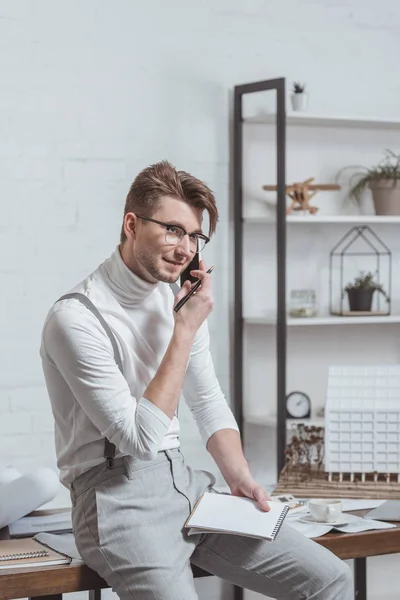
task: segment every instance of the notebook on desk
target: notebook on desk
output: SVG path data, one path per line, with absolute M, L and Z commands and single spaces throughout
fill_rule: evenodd
M 400 500 L 388 500 L 376 508 L 370 511 L 364 515 L 364 518 L 369 519 L 384 521 L 394 521 L 392 522 L 400 521 Z
M 289 510 L 288 506 L 279 502 L 268 502 L 271 511 L 267 512 L 260 509 L 254 500 L 246 498 L 233 496 L 228 494 L 204 493 L 196 504 L 185 525 L 189 530 L 188 534 L 209 533 L 219 533 L 240 535 L 273 541 L 276 537 Z
M 0 541 L 0 569 L 8 569 L 36 567 L 53 566 L 63 564 L 70 564 L 71 558 L 57 552 L 32 538 L 22 538 L 18 539 L 4 540 Z

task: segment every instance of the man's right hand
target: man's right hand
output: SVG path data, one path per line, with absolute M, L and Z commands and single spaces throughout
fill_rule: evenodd
M 199 328 L 213 310 L 214 304 L 211 285 L 211 274 L 208 274 L 205 263 L 201 260 L 199 265 L 200 269 L 191 271 L 191 275 L 201 280 L 201 285 L 197 291 L 188 300 L 176 314 L 174 311 L 175 325 L 195 334 Z M 175 301 L 174 306 L 188 293 L 194 284 L 191 284 L 190 281 L 186 281 L 177 295 Z

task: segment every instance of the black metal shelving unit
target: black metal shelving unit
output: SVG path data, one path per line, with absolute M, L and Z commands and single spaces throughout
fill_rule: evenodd
M 286 178 L 285 174 L 286 160 L 286 141 L 285 78 L 280 78 L 236 86 L 234 90 L 233 172 L 234 230 L 234 334 L 233 378 L 234 408 L 240 430 L 243 431 L 243 289 L 242 284 L 243 272 L 243 95 L 276 90 L 276 146 L 277 210 L 276 229 L 277 273 L 277 319 L 276 326 L 277 380 L 277 470 L 278 474 L 283 467 L 286 442 L 286 411 L 285 407 L 286 389 L 286 190 Z
M 278 78 L 234 86 L 233 138 L 233 168 L 232 181 L 233 185 L 234 249 L 234 330 L 233 378 L 232 385 L 234 410 L 240 430 L 243 435 L 243 320 L 243 140 L 243 97 L 249 94 L 276 90 L 276 151 L 277 207 L 276 230 L 277 274 L 276 352 L 277 360 L 277 471 L 278 475 L 284 466 L 286 440 L 286 370 L 287 348 L 286 293 L 286 116 L 285 101 L 286 91 L 285 78 Z M 366 559 L 362 557 L 354 559 L 355 596 L 360 600 L 367 600 L 366 568 Z M 234 587 L 234 600 L 243 600 L 243 589 Z

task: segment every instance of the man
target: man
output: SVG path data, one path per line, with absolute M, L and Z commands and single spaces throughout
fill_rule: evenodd
M 59 300 L 50 310 L 43 329 L 41 352 L 45 377 L 55 419 L 57 453 L 62 482 L 71 489 L 73 525 L 77 546 L 87 565 L 99 573 L 123 600 L 196 600 L 190 562 L 241 587 L 281 599 L 347 600 L 353 597 L 350 571 L 337 557 L 285 525 L 274 543 L 237 536 L 212 534 L 188 536 L 183 526 L 197 499 L 216 482 L 211 474 L 187 468 L 179 448 L 178 402 L 182 391 L 209 450 L 233 494 L 255 499 L 263 510 L 268 510 L 268 495 L 253 479 L 242 451 L 238 428 L 216 378 L 210 353 L 207 318 L 213 307 L 211 280 L 203 261 L 193 275 L 201 280 L 201 287 L 177 313 L 172 308 L 191 289 L 187 281 L 175 298 L 170 288 L 209 239 L 202 231 L 203 211 L 209 212 L 209 236 L 214 232 L 218 217 L 214 196 L 206 185 L 186 172 L 175 170 L 168 162 L 162 162 L 144 169 L 134 180 L 126 200 L 120 244 L 112 255 L 72 291 L 90 299 L 106 321 L 106 328 L 88 306 L 74 296 Z

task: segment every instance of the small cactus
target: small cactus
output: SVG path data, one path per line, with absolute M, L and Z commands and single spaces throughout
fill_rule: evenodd
M 300 82 L 294 82 L 293 87 L 293 93 L 298 94 L 303 93 L 305 90 L 305 84 L 301 84 Z

